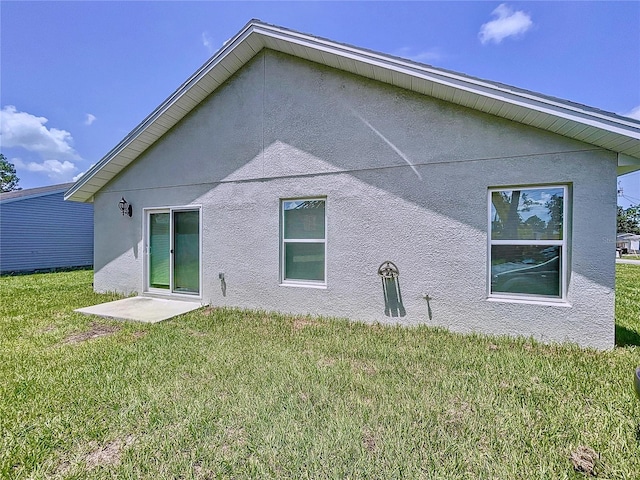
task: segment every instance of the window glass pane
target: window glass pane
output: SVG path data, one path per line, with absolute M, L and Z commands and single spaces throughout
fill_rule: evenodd
M 284 220 L 284 239 L 325 239 L 325 200 L 293 200 L 283 202 Z
M 548 246 L 532 245 L 528 246 L 516 245 L 491 245 L 491 293 L 529 294 L 556 297 L 561 297 L 560 284 L 561 246 Z
M 564 189 L 559 187 L 516 190 L 505 190 L 491 193 L 491 239 L 496 240 L 562 240 L 562 232 Z
M 325 247 L 325 243 L 284 243 L 285 255 L 285 279 L 290 280 L 309 280 L 324 281 Z
M 170 239 L 169 230 L 170 226 L 169 217 L 169 213 L 149 214 L 149 283 L 151 287 L 156 288 L 169 289 L 170 285 Z
M 178 292 L 195 293 L 199 293 L 199 211 L 176 211 L 174 214 L 174 291 Z

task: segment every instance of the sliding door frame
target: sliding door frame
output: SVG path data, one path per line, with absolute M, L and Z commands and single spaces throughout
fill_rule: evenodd
M 143 208 L 144 257 L 143 274 L 143 291 L 147 294 L 171 297 L 181 297 L 191 299 L 202 299 L 202 293 L 203 279 L 202 250 L 203 246 L 202 205 L 181 205 L 179 206 L 171 206 Z M 174 246 L 175 237 L 174 212 L 198 211 L 198 292 L 191 293 L 174 291 L 175 287 L 174 271 L 175 269 L 175 244 Z M 151 264 L 150 257 L 151 214 L 169 213 L 169 289 L 155 288 L 151 286 L 150 282 L 151 278 L 150 271 Z

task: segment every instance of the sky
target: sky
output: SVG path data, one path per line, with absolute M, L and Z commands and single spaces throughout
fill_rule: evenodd
M 72 181 L 103 157 L 251 19 L 406 58 L 488 80 L 500 82 L 640 119 L 640 1 L 576 2 L 419 2 L 211 2 L 207 1 L 119 2 L 27 2 L 1 1 L 0 10 L 0 150 L 16 167 L 22 189 Z M 620 177 L 618 203 L 624 207 L 640 203 L 640 171 Z

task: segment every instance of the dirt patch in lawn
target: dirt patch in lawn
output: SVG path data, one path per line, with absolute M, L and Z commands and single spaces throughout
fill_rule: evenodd
M 38 334 L 43 334 L 52 333 L 56 331 L 57 330 L 57 326 L 55 325 L 49 325 L 45 327 L 44 327 L 37 331 Z
M 293 331 L 298 331 L 304 328 L 309 327 L 317 327 L 322 325 L 321 323 L 315 320 L 310 319 L 306 318 L 296 318 L 293 320 L 292 327 Z
M 317 362 L 318 367 L 332 367 L 337 363 L 337 359 L 330 357 L 322 357 L 324 358 L 320 358 Z
M 352 370 L 355 372 L 362 372 L 368 375 L 374 375 L 378 372 L 375 366 L 364 361 L 358 360 L 352 360 L 351 363 Z
M 459 426 L 468 420 L 474 413 L 474 409 L 471 404 L 458 398 L 454 398 L 451 402 L 444 419 L 445 424 L 453 426 Z
M 100 466 L 114 466 L 120 464 L 123 449 L 134 442 L 134 436 L 130 435 L 124 439 L 119 439 L 109 442 L 102 446 L 93 445 L 93 448 L 85 458 L 85 462 L 88 468 L 91 469 Z
M 595 468 L 598 458 L 598 454 L 594 450 L 589 447 L 579 446 L 576 450 L 572 452 L 570 458 L 574 468 L 578 472 L 584 473 L 592 476 L 596 476 Z
M 116 325 L 106 325 L 94 322 L 90 325 L 89 330 L 72 334 L 65 338 L 64 343 L 69 344 L 77 344 L 85 341 L 110 335 L 115 333 L 121 329 L 121 327 Z
M 227 427 L 224 431 L 224 435 L 223 440 L 221 446 L 221 450 L 224 456 L 228 456 L 232 452 L 243 447 L 247 444 L 247 440 L 244 429 L 242 427 L 238 428 L 231 427 Z
M 377 439 L 374 433 L 368 428 L 364 428 L 362 432 L 362 444 L 365 450 L 370 453 L 374 453 L 377 449 Z

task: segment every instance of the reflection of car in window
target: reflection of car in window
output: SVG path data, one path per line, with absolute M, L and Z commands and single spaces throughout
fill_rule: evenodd
M 560 258 L 556 247 L 552 247 L 542 251 L 543 261 L 527 258 L 519 262 L 508 262 L 492 266 L 491 289 L 493 293 L 517 293 L 551 296 L 559 296 L 559 264 Z

